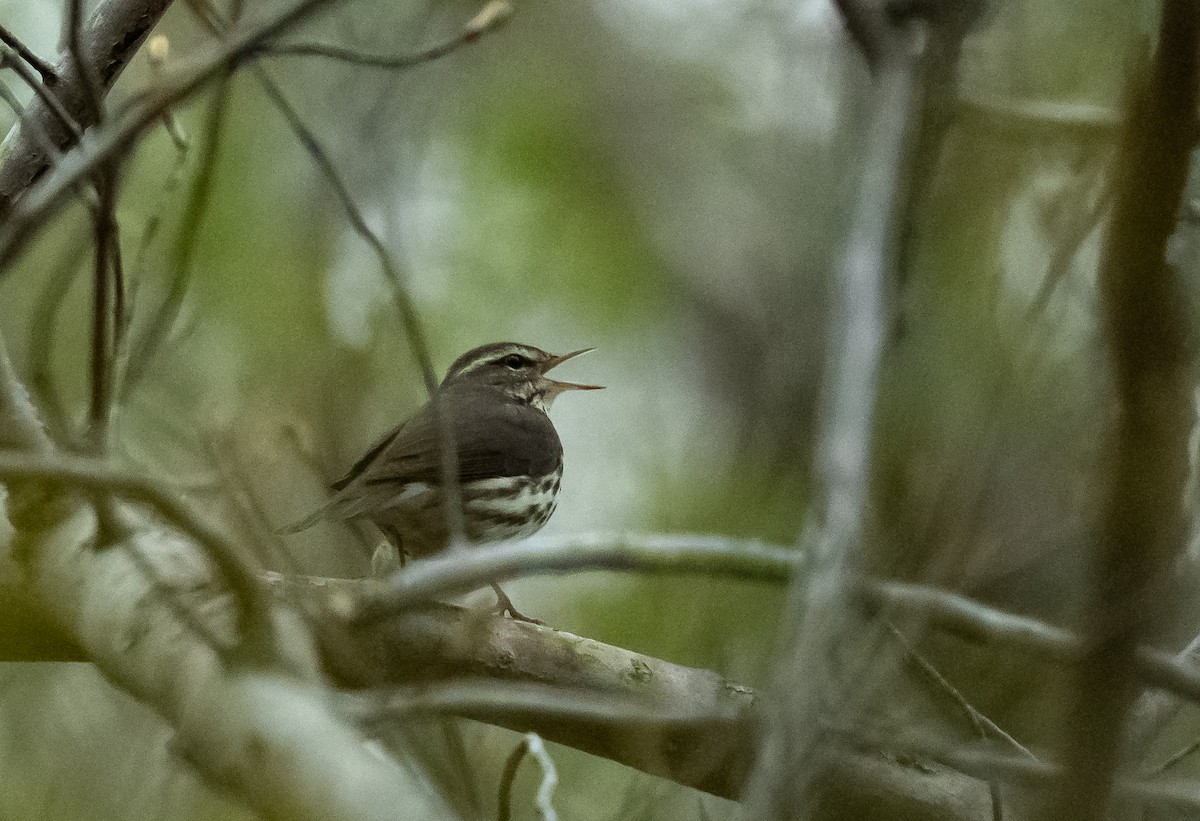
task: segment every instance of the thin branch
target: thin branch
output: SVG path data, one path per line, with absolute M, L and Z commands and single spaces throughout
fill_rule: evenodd
M 142 334 L 136 347 L 130 351 L 121 384 L 121 398 L 126 401 L 137 388 L 154 358 L 161 353 L 163 346 L 174 327 L 185 298 L 194 268 L 194 254 L 204 217 L 210 204 L 215 176 L 214 170 L 229 105 L 230 73 L 223 70 L 209 104 L 199 140 L 201 147 L 191 188 L 185 205 L 181 222 L 172 250 L 169 263 L 171 274 L 166 296 L 151 318 L 149 326 Z
M 121 322 L 117 323 L 114 332 L 114 355 L 113 394 L 114 414 L 118 412 L 130 393 L 128 379 L 132 354 L 130 339 L 137 287 L 144 281 L 149 263 L 149 253 L 161 227 L 166 205 L 174 195 L 185 175 L 191 144 L 182 128 L 169 110 L 163 112 L 162 123 L 176 150 L 175 163 L 163 183 L 158 204 L 147 219 L 139 240 L 133 263 L 126 309 Z M 156 78 L 164 65 L 169 46 L 166 37 L 156 34 L 148 43 L 147 54 L 151 71 Z M 225 85 L 222 81 L 216 93 L 222 95 Z M 184 225 L 190 220 L 185 208 Z
M 70 414 L 53 373 L 54 351 L 58 340 L 59 315 L 70 289 L 81 271 L 87 243 L 77 236 L 74 245 L 67 247 L 57 263 L 49 267 L 48 279 L 33 307 L 28 324 L 27 351 L 28 384 L 44 414 L 57 441 L 64 445 L 72 436 Z
M 543 771 L 543 776 L 535 796 L 535 805 L 543 821 L 558 821 L 558 817 L 552 805 L 553 792 L 558 782 L 557 771 L 549 754 L 540 737 L 533 733 L 527 733 L 525 737 L 530 755 L 538 761 Z
M 79 31 L 79 58 L 104 89 L 111 87 L 140 47 L 146 34 L 164 13 L 171 0 L 106 0 L 99 4 Z M 31 105 L 31 116 L 43 125 L 58 147 L 65 149 L 78 143 L 80 133 L 95 122 L 80 67 L 68 49 L 58 58 L 58 79 L 53 85 L 54 93 L 78 127 L 78 133 L 62 124 L 46 105 L 45 98 L 40 98 L 37 105 Z M 0 161 L 0 223 L 9 217 L 15 203 L 50 166 L 52 158 L 33 143 L 23 129 L 17 129 L 6 138 L 6 153 Z
M 1066 278 L 1083 244 L 1099 224 L 1111 204 L 1113 190 L 1113 175 L 1102 170 L 1098 174 L 1100 181 L 1095 190 L 1091 192 L 1090 205 L 1082 212 L 1076 215 L 1065 236 L 1059 241 L 1052 254 L 1037 291 L 1026 312 L 1026 319 L 1031 322 L 1045 310 L 1058 287 Z
M 883 9 L 884 4 L 878 0 L 833 0 L 851 37 L 862 52 L 868 66 L 872 72 L 876 71 L 892 41 L 892 34 Z
M 0 49 L 0 66 L 11 68 L 26 83 L 58 121 L 64 127 L 78 140 L 82 135 L 83 129 L 73 116 L 66 109 L 56 95 L 30 71 L 29 67 L 10 49 Z M 45 126 L 39 123 L 40 134 L 45 135 Z
M 16 97 L 6 85 L 0 83 L 0 96 L 13 112 L 21 123 L 23 128 L 29 129 L 41 148 L 46 151 L 49 156 L 55 156 L 59 153 L 57 147 L 52 142 L 41 125 L 27 115 L 24 108 Z M 4 57 L 0 56 L 0 64 L 3 64 Z
M 1085 658 L 1088 646 L 1084 639 L 1069 630 L 1034 619 L 1001 611 L 960 595 L 925 585 L 864 580 L 855 586 L 854 593 L 873 608 L 882 608 L 889 616 L 914 615 L 926 619 L 932 624 L 979 641 L 1002 643 L 1057 663 L 1077 665 Z M 1200 668 L 1184 659 L 1158 649 L 1142 645 L 1136 650 L 1130 667 L 1147 684 L 1174 692 L 1200 704 Z
M 513 786 L 519 766 L 529 749 L 527 738 L 522 738 L 521 742 L 516 746 L 507 758 L 502 772 L 497 800 L 497 821 L 510 821 L 512 808 L 511 803 Z
M 415 561 L 383 583 L 371 585 L 378 593 L 366 591 L 356 610 L 356 619 L 374 619 L 452 591 L 468 590 L 523 576 L 589 570 L 630 571 L 645 573 L 694 573 L 782 585 L 790 582 L 801 561 L 797 550 L 715 536 L 657 535 L 594 533 L 563 536 L 536 536 L 520 542 L 477 547 L 468 552 Z
M 979 747 L 941 739 L 927 733 L 907 733 L 903 735 L 856 730 L 839 732 L 858 746 L 888 750 L 891 754 L 938 762 L 961 772 L 981 779 L 998 778 L 1008 783 L 1028 788 L 1053 789 L 1062 782 L 1068 769 L 1061 764 L 1010 754 L 999 754 Z M 1194 812 L 1200 811 L 1200 785 L 1194 780 L 1166 780 L 1118 779 L 1113 786 L 1123 800 L 1133 803 Z
M 262 54 L 272 57 L 321 57 L 358 66 L 391 70 L 409 68 L 434 61 L 468 44 L 474 43 L 484 35 L 498 28 L 509 20 L 513 12 L 511 4 L 505 0 L 492 0 L 458 33 L 443 42 L 414 53 L 397 55 L 379 55 L 367 54 L 343 47 L 318 43 L 294 43 L 262 48 Z
M 58 75 L 54 68 L 35 54 L 18 38 L 5 27 L 0 24 L 0 41 L 12 49 L 30 66 L 39 73 L 44 84 L 48 86 L 54 85 L 58 80 Z
M 964 714 L 982 740 L 987 740 L 989 736 L 997 738 L 1012 748 L 1015 752 L 1037 760 L 1036 755 L 969 702 L 962 694 L 909 640 L 907 636 L 893 624 L 889 624 L 889 630 L 901 645 L 907 655 L 924 675 L 942 692 L 947 695 Z
M 8 352 L 3 335 L 0 335 L 0 448 L 25 450 L 34 453 L 46 453 L 52 449 L 52 443 L 26 389 L 17 376 Z M 12 518 L 12 499 L 10 497 L 9 514 Z
M 341 697 L 348 710 L 369 725 L 387 719 L 425 713 L 452 715 L 492 715 L 539 714 L 547 720 L 605 723 L 631 726 L 648 724 L 681 726 L 703 722 L 736 722 L 757 697 L 752 689 L 738 685 L 741 700 L 718 706 L 706 705 L 708 709 L 656 699 L 650 694 L 583 689 L 579 687 L 489 678 L 473 680 L 455 677 L 444 683 L 424 684 L 383 693 L 372 691 L 365 694 L 352 693 Z
M 1131 758 L 1138 759 L 1144 755 L 1147 747 L 1162 730 L 1183 705 L 1180 699 L 1172 692 L 1144 692 L 1131 711 L 1127 745 L 1131 752 Z M 1186 667 L 1195 667 L 1200 661 L 1200 636 L 1195 636 L 1189 644 L 1175 656 L 1179 664 Z
M 162 111 L 188 97 L 212 79 L 219 70 L 235 66 L 263 42 L 279 35 L 337 0 L 298 0 L 294 5 L 257 24 L 238 26 L 221 42 L 201 51 L 167 75 L 150 91 L 136 100 L 118 116 L 110 117 L 105 127 L 90 135 L 85 150 L 71 150 L 48 172 L 31 184 L 36 176 L 29 161 L 25 161 L 10 169 L 7 161 L 0 163 L 0 279 L 23 249 L 34 231 L 46 225 L 50 214 L 60 207 L 73 188 L 113 158 L 122 154 L 152 125 L 161 118 Z M 128 3 L 153 4 L 164 7 L 167 0 L 124 0 Z M 14 205 L 12 199 L 23 192 L 19 203 Z M 37 174 L 46 167 L 37 165 Z
M 1167 758 L 1160 764 L 1150 769 L 1146 775 L 1158 775 L 1167 771 L 1177 765 L 1200 749 L 1200 738 L 1183 747 Z
M 88 418 L 88 442 L 95 453 L 103 453 L 108 447 L 114 400 L 114 381 L 116 328 L 125 323 L 123 276 L 120 271 L 119 231 L 115 217 L 117 178 L 116 169 L 106 168 L 99 173 L 96 182 L 99 204 L 93 219 L 94 231 L 94 255 L 93 302 L 90 377 L 91 390 Z

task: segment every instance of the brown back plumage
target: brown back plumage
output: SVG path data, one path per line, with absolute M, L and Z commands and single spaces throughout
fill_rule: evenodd
M 562 458 L 561 442 L 548 416 L 540 410 L 495 396 L 496 388 L 460 382 L 441 389 L 439 403 L 453 438 L 458 464 L 458 480 L 463 483 L 484 479 L 527 475 L 540 476 L 553 471 Z M 408 420 L 393 430 L 362 457 L 345 476 L 333 484 L 334 490 L 343 491 L 353 485 L 419 482 L 440 486 L 442 480 L 441 457 L 433 406 L 431 400 Z

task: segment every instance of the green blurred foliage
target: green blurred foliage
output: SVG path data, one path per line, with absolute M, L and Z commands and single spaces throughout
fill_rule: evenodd
M 548 532 L 591 529 L 695 531 L 794 544 L 803 525 L 822 353 L 825 284 L 836 256 L 857 159 L 856 101 L 866 80 L 825 3 L 789 4 L 522 4 L 507 28 L 439 62 L 397 75 L 282 58 L 265 62 L 346 178 L 364 215 L 402 265 L 438 368 L 472 345 L 511 337 L 560 351 L 592 344 L 601 350 L 571 366 L 609 391 L 564 399 L 553 411 L 567 451 L 563 498 Z M 906 241 L 907 274 L 880 391 L 871 566 L 891 573 L 939 580 L 1028 611 L 1070 615 L 1079 550 L 1091 527 L 1107 396 L 1089 303 L 1097 237 L 1081 214 L 1112 144 L 1112 127 L 1031 122 L 1004 114 L 1012 102 L 1113 109 L 1142 53 L 1154 3 L 1004 3 L 965 44 L 960 85 L 963 97 Z M 173 480 L 278 566 L 282 553 L 308 573 L 364 573 L 364 549 L 352 533 L 327 525 L 281 544 L 269 532 L 319 503 L 323 484 L 424 398 L 419 376 L 377 261 L 349 228 L 328 186 L 247 73 L 235 77 L 183 317 L 119 419 L 120 458 Z M 106 685 L 74 672 L 1 670 L 7 743 L 0 750 L 7 802 L 22 817 L 114 817 L 128 791 L 141 783 L 148 817 L 233 818 L 242 816 L 167 754 L 161 726 Z M 512 585 L 519 606 L 562 628 L 766 687 L 783 593 L 732 582 L 588 574 Z M 27 328 L 48 279 L 87 238 L 87 220 L 77 206 L 53 224 L 0 287 L 0 326 L 23 367 L 53 339 L 53 376 L 77 426 L 86 396 L 87 255 L 54 327 Z M 171 249 L 201 146 L 191 144 L 180 185 L 164 190 L 179 159 L 172 142 L 155 129 L 127 166 L 119 212 L 128 260 L 151 216 L 165 220 L 136 282 L 135 333 L 164 295 Z M 563 748 L 552 749 L 561 774 L 556 803 L 564 818 L 731 818 L 736 807 Z M 379 1 L 340 7 L 304 35 L 384 54 L 439 39 L 478 10 L 472 3 L 395 4 Z M 951 643 L 929 648 L 959 686 L 1019 731 L 1035 732 L 1057 697 L 1052 674 Z M 490 817 L 500 770 L 516 735 L 463 722 L 406 742 L 475 817 Z M 1078 247 L 1043 312 L 1029 313 L 1054 252 L 1084 221 Z M 178 55 L 202 40 L 183 6 L 163 22 Z M 538 767 L 527 760 L 518 779 L 519 818 L 530 818 Z M 204 97 L 174 112 L 190 135 L 202 131 Z M 142 64 L 122 79 L 121 93 L 154 81 Z M 116 769 L 106 738 L 140 752 Z

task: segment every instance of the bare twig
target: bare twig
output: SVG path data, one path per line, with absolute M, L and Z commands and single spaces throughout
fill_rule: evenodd
M 1176 695 L 1168 691 L 1144 692 L 1131 711 L 1127 745 L 1131 752 L 1131 758 L 1138 759 L 1144 755 L 1147 747 L 1184 704 Z M 1193 667 L 1200 662 L 1200 635 L 1193 638 L 1185 648 L 1177 654 L 1176 659 L 1179 664 L 1186 667 Z
M 152 28 L 172 0 L 106 0 L 100 3 L 79 32 L 82 62 L 105 89 L 111 87 L 140 46 L 146 33 Z M 58 59 L 58 80 L 53 84 L 54 94 L 78 128 L 70 129 L 48 108 L 45 96 L 29 107 L 31 117 L 41 123 L 56 145 L 64 149 L 77 143 L 79 133 L 94 123 L 83 78 L 69 50 Z M 8 217 L 15 203 L 49 167 L 52 157 L 35 145 L 23 128 L 10 132 L 5 141 L 3 155 L 0 159 L 0 222 Z
M 2 25 L 0 25 L 0 40 L 14 51 L 40 75 L 43 83 L 48 86 L 54 85 L 58 81 L 58 76 L 54 68 L 35 54 L 18 38 Z
M 520 763 L 528 752 L 528 738 L 522 738 L 521 742 L 516 746 L 507 758 L 501 776 L 497 802 L 497 821 L 510 821 L 512 809 L 511 803 L 512 795 L 512 790 Z
M 1090 205 L 1081 213 L 1077 214 L 1066 235 L 1056 246 L 1037 292 L 1026 313 L 1027 318 L 1030 322 L 1045 310 L 1059 285 L 1064 281 L 1083 243 L 1100 222 L 1111 203 L 1113 178 L 1111 174 L 1100 171 L 1101 181 L 1091 193 Z
M 200 140 L 201 147 L 192 184 L 170 258 L 170 279 L 166 296 L 151 318 L 149 326 L 142 334 L 137 345 L 130 352 L 121 383 L 121 396 L 124 401 L 134 392 L 153 360 L 161 351 L 174 326 L 183 304 L 194 267 L 194 252 L 202 224 L 210 202 L 215 174 L 214 170 L 228 109 L 230 73 L 222 71 L 207 110 Z
M 942 627 L 976 640 L 1001 643 L 1061 664 L 1079 664 L 1088 652 L 1087 641 L 1071 631 L 1038 620 L 1001 611 L 960 595 L 919 584 L 865 580 L 854 586 L 854 593 L 875 608 L 882 608 L 889 616 L 916 615 L 928 620 L 931 625 Z M 1147 684 L 1174 692 L 1200 704 L 1200 668 L 1186 659 L 1143 645 L 1136 649 L 1130 668 Z
M 8 162 L 0 163 L 0 218 L 0 250 L 0 277 L 24 247 L 33 231 L 47 223 L 48 216 L 62 204 L 73 188 L 113 158 L 123 153 L 146 129 L 159 120 L 165 109 L 196 92 L 222 69 L 234 66 L 261 43 L 279 35 L 335 0 L 298 0 L 295 4 L 254 25 L 239 25 L 221 42 L 201 52 L 163 77 L 153 90 L 139 98 L 118 116 L 111 117 L 104 128 L 95 131 L 84 150 L 71 150 L 34 184 L 30 184 L 36 175 L 27 161 L 10 170 Z M 127 3 L 154 3 L 165 7 L 166 0 L 123 0 Z M 20 203 L 14 207 L 11 199 L 22 192 Z M 37 165 L 38 173 L 46 167 Z
M 184 177 L 189 156 L 190 142 L 169 109 L 163 112 L 162 122 L 176 149 L 175 163 L 163 183 L 158 207 L 153 209 L 142 231 L 134 258 L 124 320 L 115 328 L 114 349 L 114 412 L 118 411 L 130 393 L 128 377 L 131 359 L 130 335 L 137 288 L 145 279 L 150 250 L 161 227 L 166 204 L 174 194 Z M 155 76 L 162 70 L 168 49 L 166 37 L 156 36 L 150 39 L 147 50 L 151 69 Z M 221 81 L 216 93 L 223 94 L 225 83 Z M 190 221 L 185 208 L 184 226 Z
M 56 156 L 59 152 L 39 123 L 27 116 L 23 106 L 9 88 L 5 84 L 0 84 L 0 96 L 13 112 L 21 123 L 23 128 L 29 129 L 34 138 L 42 149 L 47 152 L 48 156 Z M 4 59 L 0 57 L 0 64 Z
M 57 441 L 64 445 L 73 435 L 69 411 L 53 374 L 54 351 L 58 336 L 59 314 L 70 289 L 81 270 L 87 243 L 80 238 L 66 248 L 57 263 L 49 267 L 48 280 L 34 304 L 28 325 L 27 349 L 28 363 L 28 384 L 44 414 Z
M 88 422 L 88 442 L 95 452 L 102 453 L 107 449 L 114 401 L 114 381 L 116 329 L 124 323 L 124 290 L 119 243 L 119 231 L 115 217 L 117 178 L 116 169 L 106 168 L 99 173 L 96 184 L 100 204 L 94 216 L 94 270 L 92 332 L 90 366 L 91 388 Z
M 909 640 L 907 636 L 893 624 L 889 623 L 889 630 L 901 645 L 905 652 L 923 674 L 942 692 L 947 695 L 964 714 L 982 740 L 987 740 L 989 736 L 995 737 L 1011 747 L 1017 753 L 1036 759 L 1036 755 L 1007 732 L 970 703 L 962 694 Z
M 1164 760 L 1158 765 L 1150 769 L 1146 775 L 1158 775 L 1167 771 L 1177 765 L 1200 749 L 1200 738 L 1181 748 Z
M 893 34 L 888 25 L 883 10 L 883 3 L 876 0 L 833 0 L 848 32 L 859 48 L 872 72 L 876 72 L 886 53 L 891 47 Z
M 865 732 L 857 728 L 840 734 L 857 744 L 919 759 L 935 761 L 981 779 L 998 778 L 1008 783 L 1029 788 L 1052 789 L 1061 783 L 1067 773 L 1066 766 L 1020 755 L 1000 754 L 982 749 L 977 745 L 966 745 L 941 739 L 926 733 L 910 733 L 900 737 L 894 734 Z M 1194 780 L 1158 780 L 1118 779 L 1114 786 L 1123 799 L 1136 804 L 1150 805 L 1193 812 L 1200 810 L 1200 793 Z
M 557 821 L 558 817 L 552 805 L 553 792 L 558 782 L 557 771 L 549 754 L 539 736 L 533 733 L 528 733 L 525 737 L 528 746 L 529 754 L 537 760 L 542 768 L 543 776 L 535 796 L 535 805 L 543 821 Z
M 25 450 L 34 453 L 44 453 L 52 450 L 52 443 L 34 406 L 24 386 L 18 378 L 8 353 L 4 338 L 0 334 L 0 448 Z
M 391 70 L 408 68 L 434 61 L 466 45 L 476 41 L 485 34 L 493 31 L 509 20 L 513 12 L 511 4 L 505 0 L 492 0 L 458 33 L 443 42 L 414 53 L 397 55 L 373 55 L 338 46 L 318 43 L 295 43 L 264 47 L 261 53 L 273 57 L 321 57 L 358 66 Z
M 538 682 L 454 677 L 446 682 L 420 685 L 387 692 L 382 696 L 377 692 L 345 694 L 347 709 L 369 725 L 389 717 L 400 717 L 429 712 L 453 715 L 539 714 L 547 719 L 593 722 L 633 726 L 650 724 L 681 726 L 703 722 L 735 722 L 742 718 L 742 712 L 753 703 L 756 693 L 737 684 L 743 699 L 725 704 L 700 706 L 665 702 L 652 693 L 612 692 Z
M 778 584 L 789 584 L 800 561 L 796 550 L 712 536 L 618 534 L 597 533 L 568 536 L 535 536 L 521 542 L 477 547 L 466 553 L 416 561 L 384 583 L 377 583 L 377 594 L 366 591 L 356 616 L 361 619 L 373 619 L 452 591 L 467 590 L 528 575 L 596 570 L 633 571 L 644 573 L 694 573 Z
M 8 49 L 0 49 L 0 66 L 11 68 L 26 83 L 58 121 L 64 127 L 78 140 L 82 135 L 83 129 L 73 116 L 66 109 L 57 96 L 35 77 L 28 67 L 15 53 Z M 46 134 L 45 126 L 39 122 L 38 140 Z

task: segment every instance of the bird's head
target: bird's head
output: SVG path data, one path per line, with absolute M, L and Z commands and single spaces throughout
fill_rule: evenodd
M 504 342 L 480 346 L 460 356 L 450 367 L 441 385 L 442 390 L 451 385 L 471 384 L 499 389 L 515 400 L 546 411 L 558 395 L 567 390 L 598 390 L 601 386 L 558 381 L 545 376 L 548 371 L 565 361 L 592 350 L 588 348 L 556 356 L 532 346 L 518 343 Z

